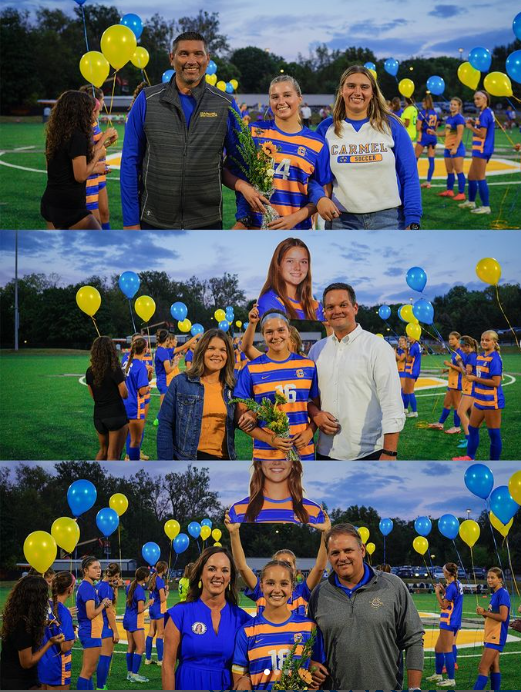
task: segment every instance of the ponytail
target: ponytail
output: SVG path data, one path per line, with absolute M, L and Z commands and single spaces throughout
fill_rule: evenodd
M 149 583 L 149 591 L 155 591 L 157 578 L 160 574 L 164 574 L 168 568 L 168 564 L 164 561 L 158 561 L 155 566 L 155 568 L 151 576 Z
M 74 582 L 74 576 L 69 572 L 64 571 L 56 573 L 51 582 L 52 611 L 56 619 L 58 619 L 58 596 L 63 595 Z
M 125 370 L 125 375 L 129 375 L 128 374 L 132 361 L 136 354 L 139 355 L 144 352 L 147 344 L 146 340 L 142 337 L 137 337 L 132 343 L 129 358 L 126 365 Z
M 127 596 L 126 603 L 128 607 L 132 606 L 134 594 L 139 581 L 143 581 L 147 577 L 149 572 L 147 567 L 139 567 L 135 573 L 135 577 L 131 583 L 128 591 Z

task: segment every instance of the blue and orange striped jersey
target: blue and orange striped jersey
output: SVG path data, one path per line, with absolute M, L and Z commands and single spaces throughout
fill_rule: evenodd
M 171 359 L 170 353 L 169 349 L 161 346 L 158 346 L 155 353 L 154 359 L 156 379 L 156 383 L 159 389 L 159 385 L 162 384 L 166 387 L 167 379 L 167 374 L 164 366 L 164 362 Z
M 291 497 L 280 500 L 275 500 L 268 497 L 264 496 L 264 502 L 260 511 L 255 520 L 255 523 L 268 523 L 272 522 L 285 523 L 301 523 L 300 520 L 294 512 L 293 501 Z M 311 524 L 322 523 L 326 520 L 324 514 L 320 506 L 311 500 L 303 497 L 303 505 L 310 516 L 307 523 Z M 245 522 L 245 517 L 250 498 L 249 496 L 233 504 L 229 511 L 230 519 L 232 523 L 240 523 Z
M 145 351 L 144 353 L 139 355 L 137 353 L 134 357 L 134 360 L 139 360 L 143 362 L 147 366 L 153 367 L 154 364 L 152 355 L 150 351 Z M 130 355 L 130 351 L 124 353 L 121 362 L 122 369 L 124 370 L 127 363 Z M 149 404 L 151 395 L 150 391 L 143 397 L 145 405 Z M 147 372 L 148 375 L 148 369 Z
M 248 360 L 247 356 L 241 349 L 239 344 L 236 346 L 234 346 L 234 354 L 235 358 L 234 369 L 236 374 L 242 369 Z
M 149 386 L 148 373 L 145 362 L 134 358 L 131 363 L 125 381 L 128 391 L 128 395 L 127 399 L 123 399 L 128 418 L 133 420 L 136 419 L 144 418 L 147 392 L 143 397 L 138 393 L 141 388 Z
M 421 127 L 422 133 L 426 133 L 426 129 L 431 129 L 436 130 L 437 126 L 438 118 L 435 109 L 422 109 L 418 115 L 418 120 L 421 121 Z
M 270 622 L 261 614 L 254 617 L 251 622 L 242 626 L 237 633 L 233 661 L 232 672 L 239 674 L 248 674 L 251 680 L 253 690 L 271 690 L 273 685 L 281 676 L 283 664 L 291 649 L 296 643 L 295 658 L 300 658 L 302 651 L 302 647 L 311 636 L 312 632 L 316 627 L 315 623 L 293 611 L 286 622 L 278 624 Z M 323 661 L 323 656 L 319 655 L 318 659 L 313 656 L 313 660 Z M 314 649 L 318 651 L 323 647 L 314 645 Z M 309 668 L 309 660 L 303 667 Z
M 165 590 L 165 582 L 161 576 L 157 575 L 155 583 L 155 588 L 149 592 L 149 597 L 154 600 L 154 604 L 150 607 L 149 611 L 151 619 L 157 619 L 162 618 L 167 609 L 167 604 L 166 600 L 161 604 L 160 593 L 161 589 Z M 166 596 L 166 590 L 165 593 Z
M 86 205 L 88 210 L 97 210 L 99 206 L 98 200 L 100 179 L 101 177 L 97 172 L 89 176 L 86 181 Z M 92 138 L 94 145 L 98 142 L 102 135 L 101 130 L 96 120 L 93 124 L 93 136 Z M 107 176 L 102 176 L 105 181 Z
M 505 402 L 501 384 L 498 388 L 485 385 L 478 380 L 473 383 L 472 394 L 476 408 L 484 410 L 488 409 L 492 410 L 504 408 Z M 478 356 L 476 364 L 476 377 L 483 379 L 490 379 L 495 376 L 502 376 L 502 359 L 497 351 L 493 351 L 488 357 L 483 353 Z
M 464 355 L 463 359 L 463 363 L 466 369 L 467 364 L 471 366 L 471 375 L 475 375 L 476 373 L 477 353 L 473 352 Z M 469 396 L 473 395 L 472 394 L 473 383 L 463 377 L 462 382 L 462 394 Z
M 397 359 L 397 368 L 401 378 L 402 377 L 405 369 L 405 360 L 399 361 Z M 405 353 L 405 349 L 397 348 L 396 351 L 397 355 L 400 356 Z
M 98 595 L 93 585 L 85 579 L 84 579 L 78 589 L 76 599 L 76 605 L 78 609 L 77 616 L 79 627 L 79 636 L 83 638 L 101 638 L 103 626 L 103 618 L 101 613 L 91 620 L 87 616 L 86 603 L 90 601 L 94 601 L 94 607 L 97 608 L 100 603 Z
M 291 437 L 307 429 L 309 422 L 307 410 L 307 401 L 319 396 L 316 367 L 314 362 L 306 357 L 293 353 L 284 361 L 274 361 L 264 354 L 246 364 L 240 372 L 239 379 L 234 391 L 234 396 L 241 398 L 253 398 L 260 404 L 263 398 L 267 398 L 274 402 L 276 391 L 285 396 L 288 403 L 282 404 L 281 408 L 288 415 Z M 286 459 L 285 453 L 260 440 L 254 440 L 253 449 L 253 460 Z M 298 451 L 302 461 L 314 459 L 314 445 L 312 439 L 307 446 Z M 259 421 L 259 427 L 265 427 L 265 421 Z
M 95 146 L 98 143 L 102 136 L 102 132 L 99 123 L 99 121 L 95 121 L 93 125 L 93 141 Z M 106 186 L 106 174 L 98 174 L 98 186 L 99 190 Z M 104 157 L 99 160 L 104 163 L 106 162 L 106 157 Z
M 495 646 L 503 647 L 506 642 L 508 631 L 510 615 L 510 609 L 511 605 L 509 593 L 503 586 L 492 594 L 488 610 L 493 613 L 500 614 L 500 606 L 506 606 L 508 610 L 508 615 L 506 621 L 502 622 L 494 620 L 490 618 L 485 618 L 484 639 L 484 644 L 491 644 Z
M 104 599 L 107 598 L 114 602 L 114 596 L 115 596 L 113 587 L 111 586 L 109 582 L 103 580 L 98 582 L 95 588 L 99 598 L 100 602 Z M 112 631 L 110 625 L 107 614 L 107 608 L 102 611 L 103 622 L 104 624 L 104 631 L 106 634 L 108 630 Z
M 440 617 L 440 629 L 447 629 L 452 630 L 461 628 L 463 597 L 463 588 L 461 584 L 457 579 L 448 585 L 446 589 L 444 599 L 450 603 L 447 608 L 441 610 Z
M 460 113 L 453 116 L 451 115 L 446 118 L 445 123 L 446 132 L 445 137 L 445 148 L 451 149 L 455 145 L 457 138 L 457 129 L 461 124 L 464 128 L 466 122 L 464 117 Z
M 62 653 L 60 644 L 53 644 L 43 655 L 37 664 L 39 681 L 49 687 L 69 686 L 71 679 L 72 652 Z M 75 639 L 72 617 L 68 609 L 59 601 L 57 605 L 57 619 L 52 610 L 52 600 L 49 604 L 48 623 L 45 628 L 42 646 L 52 637 L 62 633 L 66 641 L 74 641 Z
M 269 202 L 282 217 L 297 212 L 310 202 L 310 188 L 314 184 L 316 189 L 330 182 L 329 153 L 325 142 L 306 126 L 298 133 L 285 133 L 276 126 L 274 120 L 251 123 L 250 128 L 255 143 L 259 146 L 270 141 L 279 149 L 274 156 L 275 161 L 273 183 L 274 193 Z M 237 194 L 237 219 L 249 215 L 252 220 L 253 225 L 260 228 L 262 224 L 262 215 L 252 211 L 242 195 Z M 307 218 L 293 228 L 298 229 L 311 229 L 311 219 Z
M 311 592 L 305 580 L 296 585 L 287 603 L 288 610 L 297 613 L 302 616 L 306 616 L 307 607 L 311 594 Z M 256 603 L 257 609 L 257 614 L 261 614 L 265 608 L 266 604 L 266 600 L 262 592 L 259 578 L 257 578 L 257 585 L 252 589 L 246 588 L 244 595 Z
M 462 375 L 461 371 L 454 370 L 453 368 L 449 368 L 448 379 L 448 388 L 451 389 L 462 390 Z M 457 366 L 459 362 L 464 362 L 464 352 L 459 348 L 451 353 L 451 363 Z M 461 357 L 462 361 L 457 361 L 456 358 L 457 354 Z
M 415 342 L 409 348 L 408 358 L 409 357 L 413 359 L 409 361 L 406 360 L 404 370 L 404 377 L 415 378 L 419 377 L 421 366 L 421 348 L 419 343 Z
M 261 317 L 271 311 L 280 312 L 284 314 L 286 311 L 283 301 L 272 288 L 259 297 L 258 304 L 259 317 Z M 313 300 L 314 317 L 312 318 L 323 322 L 325 319 L 322 305 L 318 300 Z M 290 298 L 287 299 L 292 305 L 296 312 L 297 318 L 303 320 L 308 319 L 304 312 L 303 307 L 301 303 Z
M 483 157 L 490 157 L 494 150 L 495 126 L 495 121 L 493 111 L 487 106 L 479 115 L 475 120 L 474 126 L 477 128 L 486 128 L 486 134 L 485 139 L 478 138 L 474 134 L 472 142 L 472 155 L 480 154 Z
M 146 597 L 143 587 L 139 584 L 137 584 L 133 594 L 131 605 L 125 604 L 125 611 L 123 621 L 123 626 L 126 631 L 135 632 L 133 631 L 144 629 L 144 612 L 138 614 L 138 605 L 141 600 L 145 605 Z M 126 589 L 126 593 L 127 597 L 131 586 L 131 584 L 129 584 Z

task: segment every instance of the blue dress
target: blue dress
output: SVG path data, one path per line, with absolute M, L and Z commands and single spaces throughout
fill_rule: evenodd
M 165 616 L 165 627 L 170 617 L 181 634 L 181 641 L 178 651 L 179 664 L 175 674 L 175 685 L 177 690 L 222 690 L 231 689 L 232 685 L 231 669 L 237 631 L 247 622 L 251 621 L 251 616 L 239 607 L 227 603 L 221 611 L 221 618 L 217 635 L 214 631 L 210 608 L 200 599 L 194 602 L 179 603 L 168 610 Z

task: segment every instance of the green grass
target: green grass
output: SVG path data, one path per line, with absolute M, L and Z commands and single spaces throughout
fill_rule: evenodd
M 89 364 L 88 352 L 33 350 L 27 349 L 17 353 L 3 351 L 0 356 L 0 383 L 2 390 L 0 401 L 0 460 L 56 460 L 93 459 L 97 451 L 97 438 L 92 422 L 93 404 L 86 387 L 79 382 Z M 462 453 L 455 447 L 461 438 L 425 428 L 426 424 L 437 420 L 441 412 L 445 388 L 441 388 L 417 394 L 419 418 L 407 420 L 400 438 L 399 451 L 401 459 L 430 460 L 445 460 Z M 518 459 L 520 446 L 519 422 L 521 415 L 521 355 L 508 354 L 503 356 L 506 406 L 502 420 L 503 459 Z M 156 429 L 153 425 L 159 406 L 158 390 L 153 390 L 142 451 L 152 459 L 156 458 Z M 238 459 L 251 460 L 251 438 L 237 430 L 235 435 Z M 422 359 L 422 374 L 439 374 L 442 367 L 443 357 L 427 356 Z M 488 460 L 489 437 L 483 428 L 481 435 L 482 440 L 477 456 L 477 460 Z
M 471 689 L 477 676 L 477 667 L 483 648 L 477 643 L 471 646 L 459 648 L 458 659 L 459 670 L 456 675 L 458 689 Z M 518 641 L 507 644 L 501 657 L 502 689 L 515 689 L 519 687 L 519 657 L 521 653 L 521 636 L 510 629 L 509 634 L 517 635 Z M 135 689 L 137 685 L 126 682 L 126 645 L 117 645 L 113 659 L 108 685 L 109 689 Z M 161 669 L 155 665 L 143 666 L 139 672 L 149 678 L 150 682 L 139 689 L 161 689 Z M 439 612 L 434 594 L 413 594 L 413 599 L 418 611 Z M 76 689 L 76 683 L 81 667 L 81 647 L 78 641 L 73 648 L 72 663 L 72 689 Z M 474 595 L 464 595 L 463 618 L 472 618 L 475 614 L 476 600 Z M 434 673 L 434 652 L 426 651 L 424 677 Z M 13 583 L 3 582 L 0 587 L 0 609 L 2 610 L 9 591 Z M 437 624 L 432 621 L 426 621 L 424 625 L 427 635 L 437 632 Z M 169 607 L 178 601 L 177 591 L 173 590 L 169 595 L 168 602 Z M 519 597 L 513 597 L 511 610 L 513 618 L 520 601 Z M 241 594 L 240 605 L 251 607 L 252 602 Z M 122 616 L 124 609 L 123 599 L 120 598 L 117 606 L 118 614 Z M 432 689 L 432 685 L 424 681 L 424 689 Z M 486 604 L 486 599 L 480 599 L 480 605 Z M 152 657 L 155 659 L 155 649 Z
M 3 192 L 0 204 L 0 223 L 2 228 L 17 229 L 34 229 L 45 228 L 45 223 L 40 215 L 40 200 L 46 185 L 44 148 L 45 144 L 45 133 L 43 124 L 35 119 L 23 119 L 22 123 L 13 118 L 3 118 L 0 130 L 0 149 L 4 152 L 0 157 L 1 162 L 34 169 L 41 172 L 32 172 L 0 165 L 0 184 Z M 520 228 L 521 189 L 519 172 L 489 178 L 491 206 L 494 212 L 489 216 L 476 216 L 465 210 L 459 210 L 452 201 L 437 197 L 437 193 L 444 188 L 443 180 L 434 181 L 436 187 L 422 191 L 424 210 L 422 227 L 426 229 L 451 229 Z M 115 170 L 107 179 L 110 204 L 112 229 L 122 229 L 122 219 L 119 189 L 119 171 Z M 235 221 L 235 193 L 223 187 L 224 228 L 230 229 Z M 512 148 L 503 132 L 496 131 L 496 157 L 513 157 Z M 118 144 L 111 152 L 121 150 L 124 134 L 124 126 L 117 125 L 120 137 Z M 514 142 L 521 142 L 521 134 L 516 130 L 508 134 Z M 22 147 L 35 147 L 24 151 L 13 151 Z

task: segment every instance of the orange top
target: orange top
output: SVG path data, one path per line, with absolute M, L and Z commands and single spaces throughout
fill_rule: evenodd
M 227 449 L 225 444 L 226 424 L 227 411 L 223 396 L 223 388 L 221 382 L 209 383 L 203 381 L 204 391 L 203 415 L 201 425 L 201 430 L 198 448 L 199 451 L 215 456 L 222 457 L 227 455 Z

